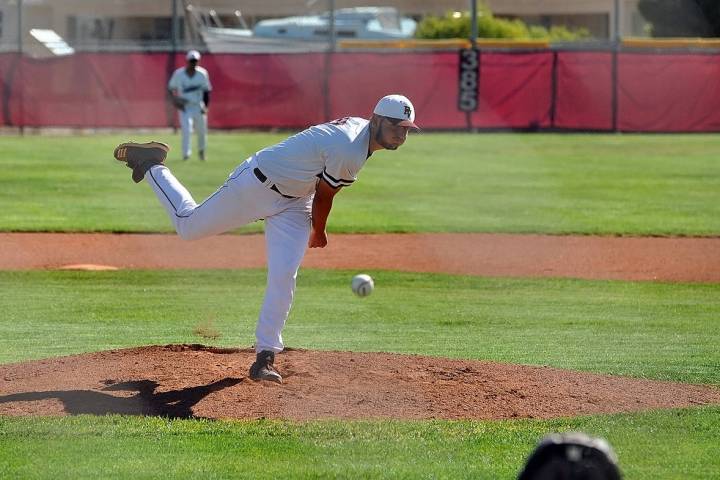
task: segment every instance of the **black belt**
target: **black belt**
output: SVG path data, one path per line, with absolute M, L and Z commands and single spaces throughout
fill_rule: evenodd
M 259 168 L 255 167 L 253 171 L 254 174 L 259 181 L 263 183 L 267 182 L 267 178 L 262 172 Z M 283 197 L 291 199 L 300 198 L 297 197 L 286 195 L 279 191 L 279 190 L 275 184 L 272 184 L 269 188 L 279 194 Z

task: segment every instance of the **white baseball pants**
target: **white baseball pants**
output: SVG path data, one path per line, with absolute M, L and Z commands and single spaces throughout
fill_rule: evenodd
M 181 128 L 182 140 L 182 149 L 183 157 L 189 157 L 192 151 L 191 146 L 191 138 L 193 130 L 197 132 L 198 148 L 199 151 L 205 151 L 207 144 L 207 115 L 202 113 L 201 105 L 197 104 L 187 104 L 184 110 L 179 110 L 179 120 Z
M 296 284 L 297 271 L 307 248 L 311 226 L 312 195 L 293 199 L 284 197 L 269 188 L 270 182 L 261 183 L 252 171 L 257 165 L 254 157 L 247 160 L 234 170 L 223 185 L 202 203 L 198 205 L 187 190 L 165 166 L 154 166 L 145 174 L 145 180 L 149 182 L 181 238 L 191 240 L 222 233 L 261 219 L 265 219 L 265 233 L 267 256 L 267 282 L 265 294 L 256 329 L 256 350 L 282 351 L 284 347 L 281 334 L 291 307 Z

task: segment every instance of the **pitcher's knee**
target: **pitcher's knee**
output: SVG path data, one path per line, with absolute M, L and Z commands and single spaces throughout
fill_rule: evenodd
M 196 229 L 189 228 L 183 225 L 178 225 L 176 228 L 176 232 L 181 239 L 187 241 L 191 241 L 200 239 L 206 236 L 203 232 Z

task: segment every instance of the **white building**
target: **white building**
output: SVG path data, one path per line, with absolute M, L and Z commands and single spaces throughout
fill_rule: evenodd
M 105 46 L 136 48 L 166 48 L 171 41 L 173 4 L 172 0 L 0 0 L 0 50 L 12 50 L 18 47 L 18 5 L 22 5 L 22 37 L 23 49 L 28 52 L 41 51 L 44 47 L 28 33 L 33 28 L 52 30 L 71 45 L 81 49 Z M 637 8 L 638 0 L 485 0 L 495 15 L 510 18 L 520 18 L 528 23 L 546 26 L 565 25 L 572 28 L 585 27 L 597 39 L 613 38 L 615 31 L 615 5 L 619 3 L 620 33 L 624 36 L 645 36 L 645 23 Z M 441 15 L 449 11 L 466 11 L 470 9 L 470 0 L 215 0 L 175 0 L 176 10 L 183 17 L 187 4 L 216 9 L 224 20 L 230 20 L 234 12 L 240 11 L 243 19 L 252 24 L 258 20 L 267 18 L 313 14 L 328 10 L 332 2 L 338 8 L 358 6 L 394 6 L 401 14 L 418 19 L 427 14 Z M 182 17 L 177 27 L 177 39 L 190 38 L 188 23 Z

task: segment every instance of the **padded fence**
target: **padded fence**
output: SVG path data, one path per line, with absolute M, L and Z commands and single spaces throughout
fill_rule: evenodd
M 458 52 L 440 52 L 253 54 L 207 54 L 200 63 L 210 72 L 213 90 L 209 120 L 211 128 L 299 128 L 346 115 L 367 116 L 378 97 L 390 93 L 405 93 L 416 105 L 419 124 L 425 129 L 551 129 L 652 132 L 720 132 L 720 55 L 711 53 L 683 53 L 575 51 L 481 51 L 479 56 L 478 109 L 470 114 L 458 110 Z M 166 98 L 166 83 L 173 70 L 184 64 L 183 54 L 151 53 L 84 53 L 43 60 L 8 53 L 0 54 L 0 125 L 20 127 L 144 128 L 176 126 L 176 115 Z

